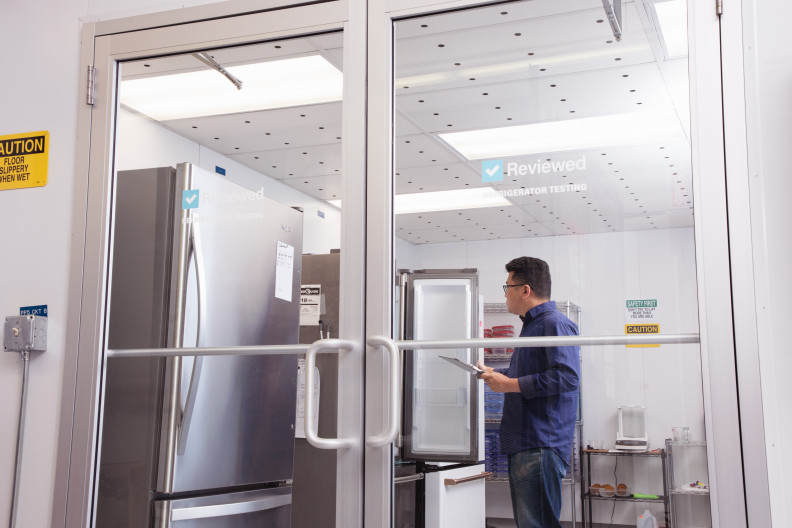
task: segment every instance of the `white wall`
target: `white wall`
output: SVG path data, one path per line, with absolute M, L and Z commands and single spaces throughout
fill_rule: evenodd
M 415 253 L 415 247 L 412 243 L 407 242 L 400 238 L 396 238 L 395 244 L 396 266 L 397 269 L 416 269 L 414 265 Z
M 511 259 L 520 256 L 538 257 L 548 262 L 553 280 L 552 300 L 571 300 L 582 308 L 581 331 L 583 335 L 624 335 L 625 299 L 658 299 L 662 333 L 698 332 L 693 228 L 439 244 L 411 245 L 397 239 L 396 258 L 400 268 L 402 260 L 411 261 L 413 269 L 449 268 L 477 268 L 485 303 L 505 303 L 502 287 L 508 276 L 503 266 Z M 583 440 L 604 439 L 606 448 L 613 448 L 618 427 L 616 410 L 618 405 L 642 405 L 647 407 L 647 428 L 652 448 L 663 447 L 674 426 L 690 426 L 694 439 L 705 440 L 700 354 L 697 345 L 664 345 L 658 348 L 628 348 L 621 346 L 582 347 Z M 658 460 L 628 460 L 621 458 L 618 481 L 636 485 L 635 491 L 662 494 L 662 475 Z M 615 484 L 613 476 L 615 458 L 595 457 L 593 479 L 597 482 Z M 616 508 L 614 522 L 629 524 L 643 511 L 643 505 L 620 503 Z M 522 324 L 516 316 L 508 314 L 485 314 L 485 328 L 500 324 L 513 324 L 518 330 Z M 595 521 L 610 522 L 611 504 L 595 506 Z M 706 481 L 704 458 L 699 458 L 691 467 L 698 467 L 694 479 Z
M 0 102 L 0 135 L 45 130 L 50 132 L 48 184 L 44 187 L 0 192 L 0 223 L 15 228 L 0 230 L 0 315 L 18 315 L 20 306 L 46 303 L 49 308 L 49 331 L 48 352 L 33 358 L 30 368 L 31 380 L 28 405 L 19 526 L 44 527 L 49 525 L 59 418 L 67 284 L 71 230 L 72 188 L 74 177 L 77 108 L 83 98 L 78 95 L 79 57 L 80 17 L 88 13 L 88 0 L 34 1 L 24 2 L 4 1 L 1 6 L 4 29 L 0 34 L 0 49 L 14 52 L 14 59 L 7 62 L 22 82 L 4 82 Z M 0 464 L 0 519 L 9 519 L 21 370 L 21 363 L 17 355 L 1 354 L 0 359 Z

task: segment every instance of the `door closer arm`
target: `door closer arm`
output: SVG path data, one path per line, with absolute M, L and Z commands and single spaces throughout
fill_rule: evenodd
M 243 82 L 231 74 L 211 57 L 207 52 L 201 52 L 191 54 L 196 58 L 205 64 L 223 75 L 241 91 Z

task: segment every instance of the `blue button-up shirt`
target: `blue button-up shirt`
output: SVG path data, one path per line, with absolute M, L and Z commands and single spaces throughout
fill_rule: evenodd
M 574 430 L 577 413 L 580 370 L 579 347 L 524 347 L 515 349 L 508 368 L 495 370 L 511 378 L 519 379 L 520 393 L 505 393 L 503 417 L 500 428 L 501 449 L 503 454 L 515 454 L 526 450 L 543 447 L 550 448 L 566 462 L 570 460 L 574 436 Z M 573 322 L 557 310 L 554 300 L 539 305 L 528 311 L 524 317 L 520 337 L 541 336 L 561 336 L 578 335 L 578 328 Z

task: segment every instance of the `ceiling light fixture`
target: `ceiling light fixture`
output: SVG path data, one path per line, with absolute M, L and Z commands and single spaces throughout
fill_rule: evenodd
M 453 210 L 511 206 L 511 202 L 500 196 L 490 187 L 470 189 L 462 189 L 422 193 L 400 194 L 395 196 L 394 201 L 395 214 L 403 214 Z M 341 200 L 332 200 L 328 202 L 337 207 L 341 208 Z
M 158 121 L 244 112 L 338 101 L 342 101 L 343 85 L 343 74 L 323 57 L 315 55 L 306 57 L 227 67 L 228 72 L 245 80 L 245 90 L 239 90 L 214 71 L 207 70 L 126 80 L 121 82 L 120 95 L 121 103 Z
M 670 1 L 654 3 L 654 6 L 661 32 L 669 58 L 684 56 L 688 55 L 687 16 L 687 5 L 685 0 L 672 0 Z
M 564 151 L 679 140 L 684 139 L 685 135 L 674 110 L 668 109 L 565 120 L 471 131 L 439 134 L 440 138 L 470 160 Z

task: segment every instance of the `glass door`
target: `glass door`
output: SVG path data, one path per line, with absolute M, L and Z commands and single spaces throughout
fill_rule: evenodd
M 709 142 L 702 131 L 721 128 L 720 109 L 701 95 L 703 87 L 720 94 L 718 81 L 703 64 L 717 64 L 717 21 L 683 0 L 641 1 L 612 6 L 606 2 L 510 2 L 438 12 L 425 5 L 377 12 L 387 32 L 370 37 L 370 46 L 392 49 L 392 61 L 369 65 L 372 99 L 369 171 L 386 169 L 391 178 L 381 184 L 369 180 L 369 247 L 382 248 L 389 261 L 370 261 L 369 275 L 381 273 L 382 287 L 368 285 L 371 299 L 387 301 L 384 312 L 370 304 L 369 333 L 391 334 L 404 355 L 401 394 L 401 440 L 383 460 L 394 460 L 390 476 L 367 457 L 367 504 L 392 503 L 395 526 L 530 526 L 538 507 L 549 523 L 633 524 L 640 515 L 654 516 L 660 526 L 671 526 L 671 507 L 679 526 L 740 525 L 744 504 L 741 481 L 721 479 L 722 472 L 741 476 L 732 337 L 706 329 L 731 320 L 731 304 L 710 301 L 730 283 L 715 260 L 727 258 L 723 193 L 705 194 L 702 189 L 722 189 L 722 141 Z M 454 458 L 461 446 L 449 441 L 429 453 L 417 452 L 424 431 L 419 416 L 429 413 L 438 438 L 483 438 L 481 457 Z M 450 273 L 429 305 L 410 281 Z M 455 291 L 453 271 L 465 269 L 478 286 L 474 296 Z M 485 370 L 486 382 L 446 360 L 445 355 Z M 370 385 L 383 377 L 378 363 L 367 367 L 368 399 L 377 397 Z M 480 327 L 466 334 L 456 327 L 480 309 Z M 713 441 L 739 457 L 730 463 L 715 455 Z M 457 408 L 478 409 L 469 422 L 454 419 Z M 468 378 L 471 390 L 450 390 L 455 377 Z M 537 478 L 549 479 L 548 489 L 539 497 Z M 540 458 L 547 474 L 530 473 Z M 723 362 L 733 367 L 713 377 Z M 377 424 L 379 407 L 367 419 Z
M 171 27 L 100 36 L 95 41 L 96 101 L 92 110 L 91 186 L 88 225 L 97 228 L 96 237 L 88 239 L 89 277 L 106 284 L 93 306 L 88 302 L 84 317 L 93 314 L 98 334 L 79 351 L 96 369 L 79 371 L 94 392 L 78 395 L 77 409 L 95 409 L 84 429 L 77 432 L 73 457 L 83 455 L 88 470 L 70 476 L 70 489 L 84 488 L 83 509 L 70 507 L 66 525 L 152 527 L 179 526 L 347 526 L 361 523 L 363 366 L 361 351 L 362 237 L 354 235 L 362 223 L 348 204 L 363 203 L 356 190 L 363 180 L 361 108 L 355 102 L 364 66 L 350 45 L 363 29 L 350 27 L 347 3 L 331 3 Z

